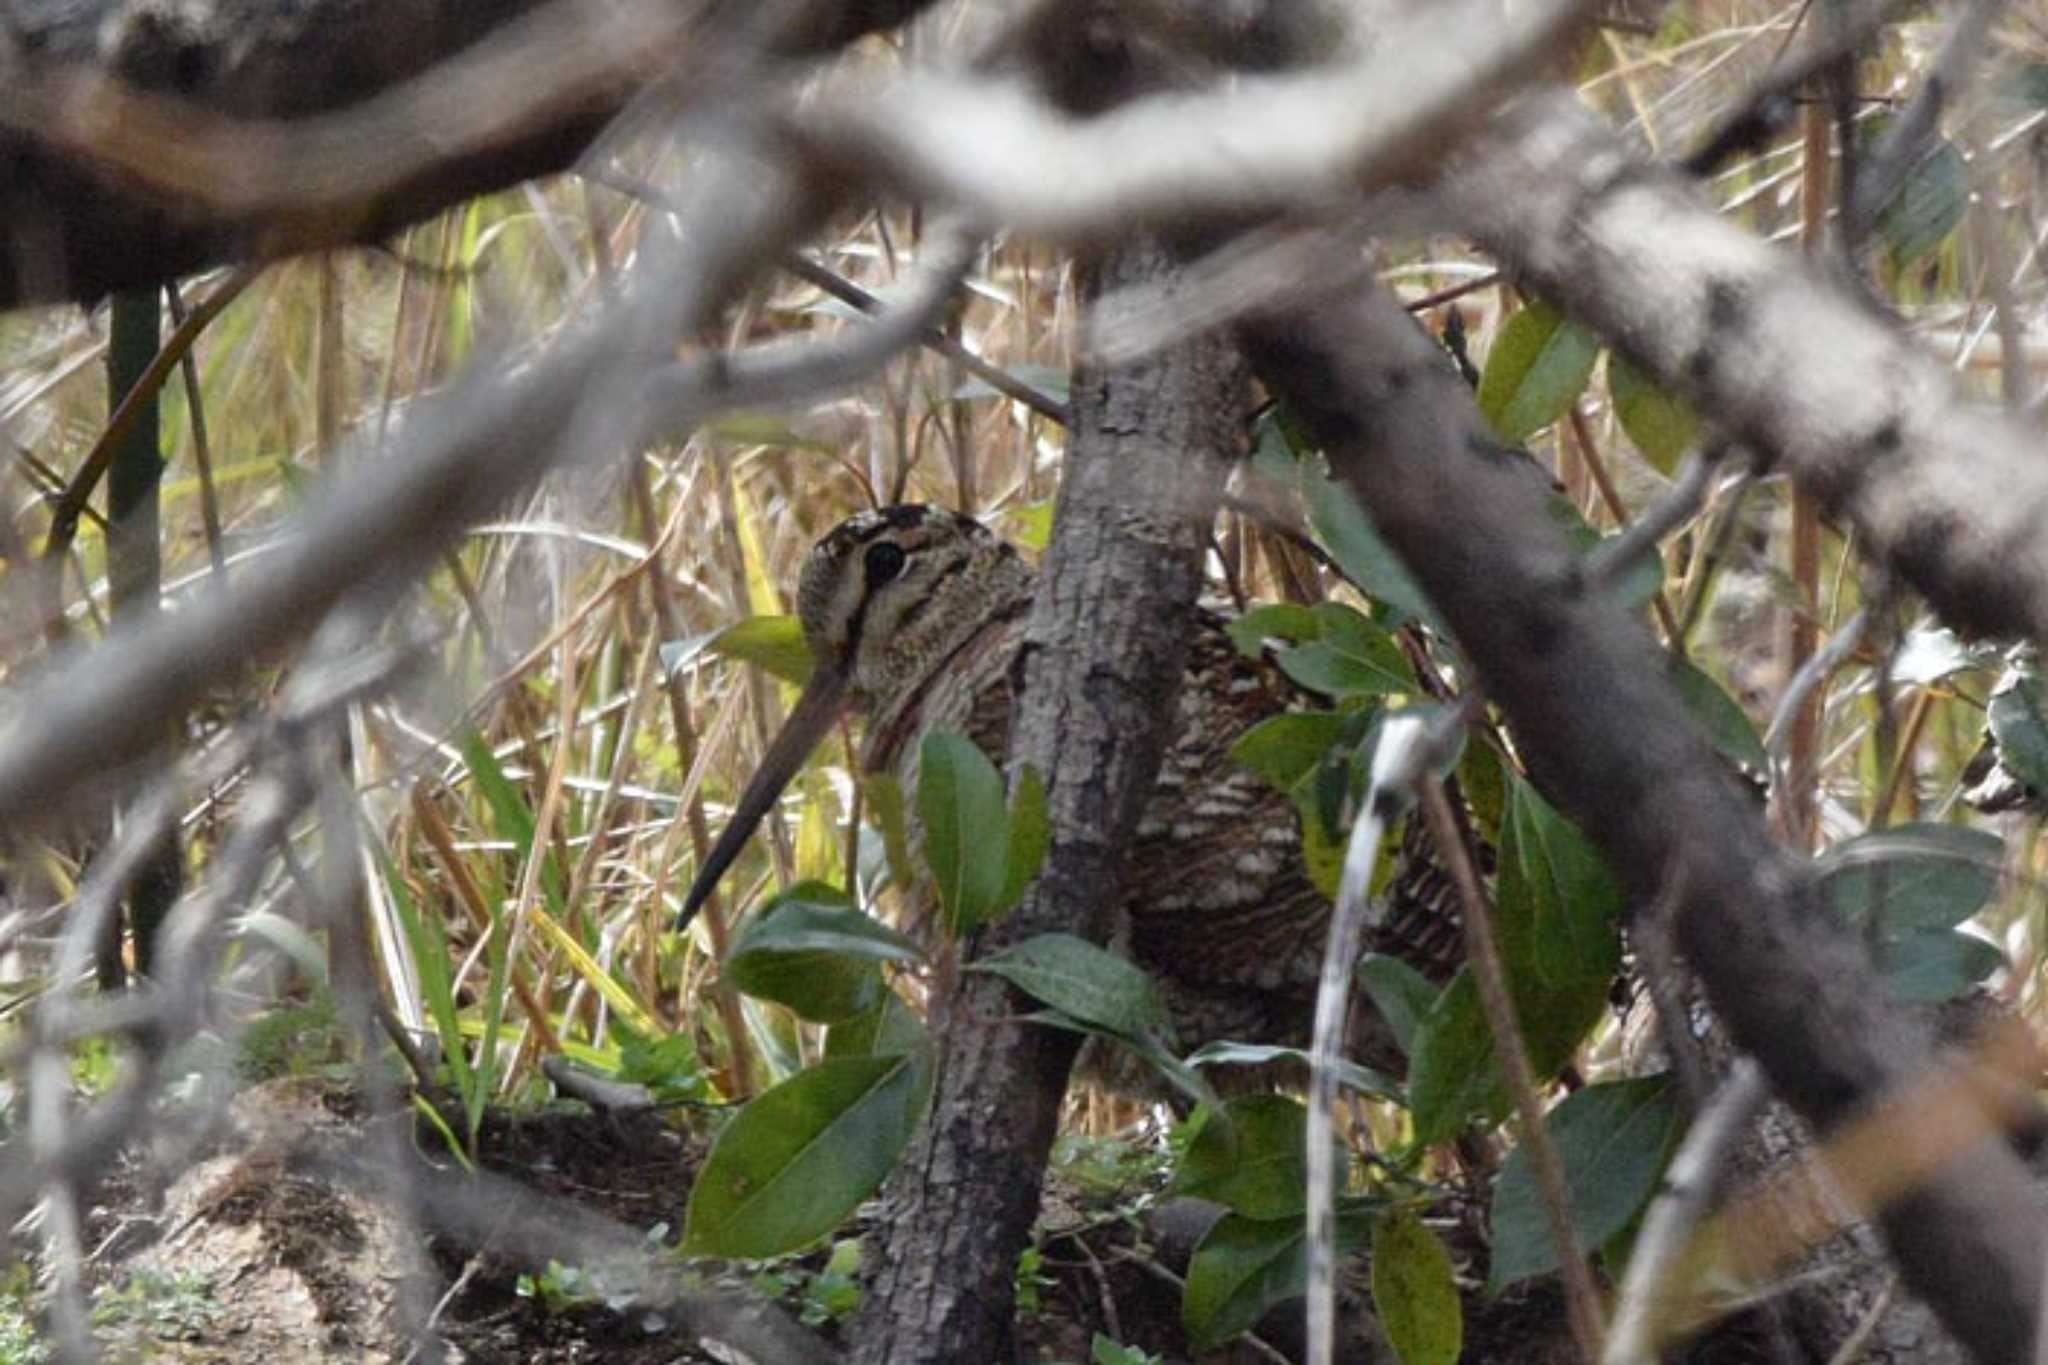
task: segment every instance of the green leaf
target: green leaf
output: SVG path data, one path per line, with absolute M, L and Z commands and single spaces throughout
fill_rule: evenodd
M 1885 979 L 1894 996 L 1906 1004 L 1942 1004 L 2009 964 L 2001 950 L 1988 941 L 1961 930 L 1912 929 L 1887 937 L 1879 953 Z
M 1878 213 L 1874 231 L 1887 246 L 1894 268 L 1903 268 L 1940 246 L 1961 220 L 1971 193 L 1967 163 L 1951 142 L 1941 140 L 1934 143 L 1904 177 L 1897 190 Z
M 1254 1326 L 1268 1309 L 1306 1291 L 1305 1219 L 1254 1220 L 1232 1212 L 1215 1221 L 1198 1246 L 1190 1263 L 1183 1298 L 1183 1323 L 1191 1348 L 1205 1352 Z M 1355 1246 L 1366 1230 L 1366 1218 L 1357 1204 L 1338 1213 L 1339 1247 Z
M 780 1003 L 807 1020 L 829 1023 L 850 1019 L 878 1007 L 886 990 L 875 964 L 881 961 L 917 961 L 922 955 L 914 943 L 858 910 L 841 891 L 818 882 L 806 882 L 788 889 L 748 922 L 729 950 L 725 970 L 735 986 L 746 994 Z
M 621 1021 L 613 1020 L 611 1028 L 621 1042 L 616 1077 L 619 1081 L 644 1086 L 658 1102 L 709 1100 L 713 1095 L 712 1085 L 703 1073 L 694 1038 L 687 1032 L 655 1037 L 642 1037 Z
M 475 729 L 465 729 L 461 743 L 463 761 L 491 813 L 494 834 L 513 845 L 515 863 L 523 865 L 531 853 L 535 832 L 534 816 L 521 790 L 507 777 L 491 749 Z M 549 911 L 558 920 L 564 918 L 562 876 L 552 847 L 542 854 L 540 888 Z
M 1223 1065 L 1264 1066 L 1279 1062 L 1296 1062 L 1305 1073 L 1310 1064 L 1307 1049 L 1280 1045 L 1254 1044 L 1220 1039 L 1203 1046 L 1185 1058 L 1187 1066 L 1197 1069 Z M 1339 1057 L 1331 1070 L 1341 1085 L 1374 1098 L 1399 1102 L 1404 1099 L 1404 1091 L 1399 1083 L 1376 1071 Z
M 951 934 L 963 935 L 987 920 L 998 908 L 1007 878 L 1009 835 L 1001 777 L 986 755 L 972 742 L 957 734 L 928 732 L 920 747 L 918 800 L 923 823 L 925 857 L 932 870 Z
M 1956 928 L 1978 912 L 1994 895 L 2003 857 L 2003 841 L 1986 831 L 1951 825 L 1918 824 L 1895 827 L 1843 842 L 1820 860 L 1826 899 L 1833 911 L 1860 929 L 1893 993 L 1907 1003 L 1940 1003 L 1951 998 L 2006 964 L 1997 947 Z
M 1463 746 L 1456 774 L 1460 788 L 1470 808 L 1477 833 L 1496 846 L 1500 842 L 1507 800 L 1506 774 L 1499 754 L 1490 744 L 1475 742 Z
M 1477 392 L 1477 404 L 1483 416 L 1503 442 L 1516 445 L 1563 416 L 1588 384 L 1598 350 L 1595 339 L 1547 304 L 1534 301 L 1508 318 L 1501 326 L 1492 344 Z
M 2048 792 L 2048 722 L 2041 678 L 2021 674 L 2012 685 L 1998 688 L 1988 704 L 1988 723 L 1998 747 L 2000 759 L 2017 778 L 2037 791 Z
M 1003 532 L 1005 538 L 1018 547 L 1033 551 L 1042 551 L 1049 542 L 1054 512 L 1054 499 L 1045 498 L 1028 503 L 1014 504 L 1004 510 L 1003 517 Z
M 1768 753 L 1746 713 L 1711 677 L 1683 660 L 1672 658 L 1667 665 L 1667 675 L 1680 693 L 1689 711 L 1719 752 L 1747 770 L 1760 773 L 1769 772 Z
M 1178 1194 L 1213 1200 L 1246 1217 L 1264 1219 L 1300 1216 L 1306 1208 L 1306 1164 L 1307 1111 L 1299 1101 L 1280 1095 L 1255 1095 L 1229 1101 L 1223 1111 L 1226 1122 L 1217 1122 L 1213 1114 L 1196 1133 L 1177 1169 L 1173 1187 Z M 1345 1178 L 1340 1172 L 1336 1187 L 1342 1189 Z
M 664 643 L 661 650 L 663 665 L 670 674 L 705 652 L 730 660 L 753 664 L 782 680 L 800 686 L 808 680 L 814 663 L 796 617 L 784 615 L 752 616 L 722 628 L 683 641 Z
M 1436 1236 L 1411 1213 L 1386 1214 L 1375 1223 L 1371 1256 L 1371 1284 L 1374 1304 L 1381 1326 L 1403 1365 L 1455 1365 L 1462 1347 L 1462 1309 L 1449 1256 Z
M 922 1046 L 929 1036 L 920 1017 L 892 990 L 888 990 L 874 1008 L 860 1015 L 832 1024 L 827 1031 L 824 1056 L 828 1059 L 855 1056 L 890 1056 L 904 1054 Z
M 1038 1000 L 1078 1020 L 1129 1037 L 1164 1034 L 1168 1019 L 1153 981 L 1125 958 L 1070 934 L 1049 933 L 1036 936 L 970 965 L 968 969 L 996 974 Z
M 1345 716 L 1332 712 L 1287 712 L 1256 723 L 1245 731 L 1230 748 L 1231 757 L 1283 793 L 1290 793 L 1316 767 L 1337 741 Z
M 1005 913 L 1020 901 L 1028 885 L 1041 868 L 1050 844 L 1050 832 L 1044 783 L 1035 767 L 1025 763 L 1019 772 L 1016 792 L 1009 808 L 1005 876 L 994 914 Z
M 1291 644 L 1320 638 L 1322 627 L 1310 606 L 1293 603 L 1273 603 L 1257 606 L 1225 624 L 1225 632 L 1244 656 L 1255 659 L 1261 657 L 1267 641 L 1276 639 Z
M 1494 1055 L 1491 1035 L 1468 970 L 1461 970 L 1419 1022 L 1413 1036 L 1409 1088 L 1416 1142 L 1426 1147 L 1455 1135 L 1472 1117 L 1482 1115 L 1491 1123 L 1506 1113 L 1507 1101 Z
M 1955 825 L 1907 824 L 1860 836 L 1835 846 L 1819 862 L 1829 904 L 1850 921 L 1899 929 L 1952 928 L 1976 914 L 1994 895 L 2004 856 L 2003 840 L 1988 831 Z
M 1281 669 L 1298 684 L 1336 699 L 1413 692 L 1417 687 L 1407 661 L 1390 634 L 1356 611 L 1339 603 L 1320 603 L 1313 611 L 1322 632 L 1319 639 L 1284 651 L 1277 657 Z
M 1408 569 L 1381 537 L 1349 489 L 1332 479 L 1322 470 L 1306 463 L 1302 467 L 1303 491 L 1313 531 L 1348 580 L 1377 603 L 1382 603 L 1404 617 L 1418 620 L 1442 630 L 1442 621 Z
M 1597 1247 L 1625 1228 L 1655 1191 L 1666 1159 L 1681 1126 L 1679 1096 L 1668 1075 L 1589 1086 L 1569 1097 L 1547 1115 L 1544 1126 L 1556 1149 L 1563 1171 L 1576 1235 L 1583 1250 Z M 1556 1268 L 1556 1251 L 1537 1194 L 1526 1148 L 1518 1146 L 1508 1157 L 1496 1185 L 1491 1218 L 1493 1255 L 1488 1293 Z
M 1610 354 L 1607 367 L 1607 381 L 1616 416 L 1625 434 L 1650 464 L 1668 476 L 1673 473 L 1681 457 L 1691 446 L 1697 431 L 1697 417 L 1685 400 L 1668 393 L 1619 354 Z
M 1602 991 L 1619 965 L 1620 953 L 1615 927 L 1624 904 L 1622 892 L 1600 856 L 1580 832 L 1525 782 L 1515 781 L 1510 788 L 1508 848 L 1514 859 L 1504 859 L 1500 890 L 1505 919 L 1511 892 L 1519 887 L 1529 893 L 1534 914 L 1534 965 L 1543 983 L 1555 989 L 1594 979 Z
M 1157 1365 L 1159 1357 L 1146 1352 L 1140 1347 L 1124 1345 L 1097 1331 L 1092 1337 L 1090 1355 L 1091 1365 Z
M 1381 1016 L 1387 1023 L 1404 1055 L 1413 1056 L 1415 1033 L 1438 998 L 1438 989 L 1414 967 L 1399 958 L 1380 954 L 1367 954 L 1356 968 L 1357 978 Z
M 920 1051 L 893 1057 L 849 1057 L 827 1060 L 800 1072 L 749 1102 L 719 1133 L 692 1190 L 682 1248 L 685 1254 L 762 1259 L 794 1251 L 828 1234 L 880 1185 L 911 1137 L 928 1101 L 933 1069 L 927 1052 Z
M 1567 1060 L 1601 1014 L 1620 951 L 1614 927 L 1623 900 L 1598 855 L 1578 831 L 1522 780 L 1511 778 L 1494 918 L 1504 967 L 1533 1072 L 1545 1079 Z M 1468 970 L 1460 972 L 1420 1023 L 1413 1046 L 1410 1091 L 1419 1143 L 1443 1141 L 1475 1114 L 1496 1121 L 1507 1109 L 1491 1035 Z

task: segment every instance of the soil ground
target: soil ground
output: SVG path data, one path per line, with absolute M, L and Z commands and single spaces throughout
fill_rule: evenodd
M 597 1113 L 576 1104 L 484 1118 L 474 1174 L 452 1159 L 440 1135 L 406 1109 L 378 1120 L 353 1092 L 301 1078 L 268 1081 L 237 1095 L 213 1133 L 173 1164 L 161 1153 L 133 1152 L 98 1190 L 87 1228 L 105 1358 L 235 1365 L 426 1360 L 402 1324 L 430 1320 L 446 1361 L 493 1365 L 725 1365 L 749 1359 L 775 1365 L 839 1344 L 838 1323 L 857 1291 L 826 1250 L 709 1279 L 665 1252 L 678 1238 L 701 1141 L 657 1112 Z M 1131 1197 L 1055 1186 L 1047 1200 L 1034 1302 L 1020 1317 L 1020 1360 L 1086 1363 L 1097 1332 L 1175 1365 L 1269 1365 L 1298 1356 L 1286 1324 L 1270 1316 L 1259 1340 L 1194 1358 L 1181 1331 L 1175 1264 L 1200 1233 L 1129 1215 Z M 1554 1290 L 1542 1284 L 1505 1302 L 1468 1301 L 1466 1359 L 1534 1362 L 1572 1358 Z M 783 1305 L 773 1327 L 792 1354 L 745 1326 L 767 1295 Z M 1392 1357 L 1367 1337 L 1353 1313 L 1354 1345 L 1345 1359 L 1376 1364 Z M 416 1174 L 409 1200 L 394 1197 L 389 1171 L 409 1167 Z M 1367 1297 L 1360 1272 L 1347 1289 L 1354 1310 Z M 717 1308 L 735 1296 L 751 1303 L 737 1318 Z M 396 1211 L 407 1206 L 428 1229 L 419 1236 Z

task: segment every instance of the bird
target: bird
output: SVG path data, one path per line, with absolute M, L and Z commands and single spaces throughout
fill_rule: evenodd
M 1253 724 L 1315 700 L 1264 657 L 1249 657 L 1228 635 L 1223 614 L 1197 607 L 1175 723 L 1129 850 L 1123 913 L 1114 943 L 1157 982 L 1176 1042 L 1185 1049 L 1219 1039 L 1296 1048 L 1307 1043 L 1332 905 L 1314 884 L 1303 859 L 1300 817 L 1291 798 L 1231 756 L 1232 744 Z M 921 738 L 935 730 L 962 733 L 1000 765 L 1007 747 L 1013 669 L 1036 584 L 1036 572 L 1017 548 L 971 517 L 928 504 L 899 504 L 855 513 L 819 540 L 803 562 L 796 595 L 797 615 L 814 663 L 808 684 L 759 764 L 687 893 L 677 928 L 688 924 L 817 743 L 850 708 L 866 718 L 858 762 L 865 772 L 893 772 L 905 792 L 913 792 Z M 1419 820 L 1377 914 L 1369 947 L 1399 955 L 1440 985 L 1452 973 L 1461 936 L 1451 885 L 1422 847 Z M 1369 1065 L 1399 1066 L 1390 1030 L 1360 1001 L 1347 1050 Z M 1151 1093 L 1144 1072 L 1092 1043 L 1079 1068 L 1083 1075 L 1123 1094 Z M 1264 1083 L 1253 1074 L 1239 1090 Z

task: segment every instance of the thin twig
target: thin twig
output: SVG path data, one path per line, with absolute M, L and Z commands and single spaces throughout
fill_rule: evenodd
M 926 326 L 919 334 L 919 343 L 954 362 L 1007 397 L 1021 403 L 1064 427 L 1071 426 L 1071 408 L 1020 380 L 967 349 L 959 340 L 936 326 Z M 800 254 L 790 252 L 782 262 L 784 268 L 827 293 L 869 314 L 879 314 L 885 308 L 884 300 L 855 283 Z
M 1441 782 L 1425 781 L 1419 794 L 1431 834 L 1458 889 L 1466 934 L 1468 961 L 1506 1083 L 1520 1121 L 1521 1135 L 1558 1258 L 1571 1327 L 1583 1361 L 1599 1361 L 1604 1330 L 1597 1287 L 1578 1238 L 1561 1161 L 1543 1125 L 1544 1112 L 1515 1011 L 1481 882 Z

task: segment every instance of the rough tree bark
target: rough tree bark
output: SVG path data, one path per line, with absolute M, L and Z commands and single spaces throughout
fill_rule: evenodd
M 980 949 L 1058 929 L 1103 941 L 1113 933 L 1124 850 L 1153 784 L 1181 680 L 1204 551 L 1226 471 L 1243 440 L 1243 368 L 1228 341 L 1212 336 L 1185 343 L 1125 369 L 1078 369 L 1072 398 L 1076 421 L 1067 453 L 1051 541 L 1014 678 L 1020 688 L 1009 756 L 1010 772 L 1027 762 L 1046 775 L 1053 838 L 1044 869 L 1023 903 Z M 1038 1208 L 1042 1176 L 1077 1038 L 1004 1021 L 1029 1006 L 1006 985 L 986 975 L 965 974 L 931 1017 L 941 1054 L 932 1118 L 887 1189 L 883 1227 L 869 1253 L 869 1285 L 852 1331 L 858 1365 L 1008 1360 L 1016 1267 Z M 1084 298 L 1123 285 L 1161 283 L 1169 267 L 1162 252 L 1132 245 L 1084 273 Z
M 1488 695 L 1506 714 L 1531 770 L 1601 846 L 1639 904 L 1667 891 L 1678 898 L 1678 939 L 1738 1046 L 1757 1057 L 1780 1094 L 1823 1134 L 1925 1075 L 1934 1058 L 1926 1034 L 1889 1003 L 1861 951 L 1817 912 L 1814 877 L 1769 840 L 1759 813 L 1697 731 L 1646 633 L 1614 593 L 1590 581 L 1544 511 L 1545 484 L 1487 434 L 1465 385 L 1437 347 L 1375 283 L 1296 302 L 1242 328 L 1254 369 L 1300 416 L 1451 625 Z M 1907 1282 L 1984 1361 L 2018 1361 L 2031 1353 L 2043 1264 L 2041 1201 L 2025 1170 L 1995 1132 L 1983 1132 L 1883 1211 L 1882 1224 Z

